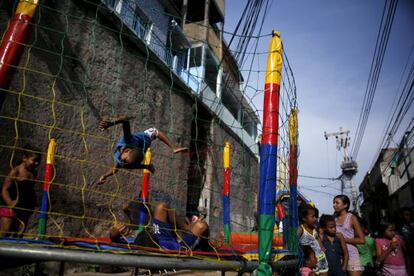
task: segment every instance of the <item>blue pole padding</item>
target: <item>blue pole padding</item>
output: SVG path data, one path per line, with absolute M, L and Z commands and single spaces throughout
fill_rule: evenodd
M 290 196 L 291 206 L 290 210 L 291 218 L 291 226 L 295 228 L 297 228 L 299 225 L 298 213 L 297 198 L 298 193 L 297 192 L 297 184 L 293 185 L 291 185 L 290 190 L 291 195 Z
M 39 219 L 45 219 L 47 218 L 48 204 L 48 193 L 47 191 L 43 191 L 42 194 L 41 204 L 40 207 L 39 211 L 40 211 L 39 215 Z
M 230 224 L 230 197 L 228 195 L 224 195 L 226 196 L 223 196 L 223 223 L 226 224 Z
M 263 214 L 268 215 L 274 215 L 275 210 L 276 190 L 276 173 L 277 151 L 277 145 L 265 144 L 261 144 L 260 156 L 261 160 L 260 165 L 260 177 L 259 200 L 259 215 Z

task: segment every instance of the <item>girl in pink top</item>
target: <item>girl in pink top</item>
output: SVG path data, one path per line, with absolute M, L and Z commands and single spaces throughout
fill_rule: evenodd
M 315 269 L 318 261 L 317 260 L 316 255 L 312 248 L 308 245 L 305 245 L 301 247 L 303 253 L 304 261 L 304 262 L 303 266 L 299 269 L 300 275 L 301 276 L 313 276 L 318 275 L 312 270 Z
M 405 264 L 404 256 L 403 252 L 404 248 L 404 244 L 402 238 L 395 233 L 395 225 L 392 223 L 387 223 L 380 226 L 380 232 L 381 238 L 378 238 L 375 240 L 376 244 L 376 249 L 377 261 L 382 264 L 381 273 L 385 276 L 408 276 Z
M 349 198 L 345 195 L 337 195 L 334 199 L 333 205 L 335 212 L 336 220 L 336 226 L 337 232 L 342 234 L 344 236 L 348 251 L 349 257 L 347 268 L 348 275 L 353 276 L 357 276 L 362 275 L 363 268 L 360 263 L 359 254 L 356 245 L 365 243 L 364 235 L 362 229 L 356 216 L 349 212 L 350 202 Z

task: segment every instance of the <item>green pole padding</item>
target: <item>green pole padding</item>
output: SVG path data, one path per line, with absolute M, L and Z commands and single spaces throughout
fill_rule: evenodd
M 272 275 L 272 268 L 270 264 L 272 257 L 272 243 L 273 235 L 274 221 L 275 219 L 273 215 L 260 215 L 259 218 L 259 256 L 260 262 L 257 271 L 259 276 L 268 276 Z
M 231 228 L 230 225 L 226 224 L 224 226 L 224 241 L 225 243 L 229 243 L 230 241 L 231 232 Z
M 299 243 L 297 235 L 297 228 L 291 227 L 290 229 L 289 227 L 288 238 L 288 247 L 290 252 L 293 253 L 298 253 L 298 249 Z
M 38 222 L 38 229 L 37 233 L 39 238 L 43 238 L 45 236 L 46 230 L 46 220 L 44 218 L 40 218 Z
M 139 227 L 137 231 L 138 234 L 143 232 L 145 229 L 145 225 L 139 225 Z

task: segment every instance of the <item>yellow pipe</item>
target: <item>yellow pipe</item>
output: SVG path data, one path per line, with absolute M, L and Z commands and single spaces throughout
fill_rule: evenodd
M 34 17 L 34 15 L 38 6 L 39 2 L 39 0 L 21 0 L 18 4 L 15 14 L 22 14 L 27 15 L 31 17 Z
M 265 78 L 265 83 L 268 84 L 279 84 L 280 86 L 281 80 L 281 71 L 278 71 L 273 69 L 275 68 L 279 68 L 277 69 L 281 70 L 282 66 L 282 53 L 283 49 L 282 44 L 280 37 L 280 33 L 276 32 L 271 40 L 270 44 L 269 49 L 271 49 L 269 55 L 268 53 L 267 70 L 267 74 Z
M 228 142 L 226 142 L 224 147 L 223 158 L 224 164 L 224 168 L 226 169 L 230 167 L 230 143 Z
M 297 118 L 298 110 L 296 109 L 292 109 L 289 118 L 289 140 L 291 145 L 298 145 L 298 116 Z
M 151 163 L 151 152 L 150 148 L 148 148 L 145 154 L 144 165 L 150 165 Z M 149 173 L 151 172 L 147 169 L 144 169 L 144 173 Z
M 54 159 L 56 148 L 56 141 L 55 139 L 51 139 L 48 146 L 47 157 L 46 164 L 50 164 L 53 165 L 54 163 Z

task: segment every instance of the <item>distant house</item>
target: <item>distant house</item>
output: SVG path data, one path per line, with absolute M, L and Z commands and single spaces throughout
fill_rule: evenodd
M 366 174 L 359 188 L 363 195 L 364 200 L 361 209 L 363 217 L 366 219 L 371 229 L 376 229 L 381 221 L 388 220 L 394 220 L 398 218 L 398 210 L 403 207 L 413 207 L 414 191 L 414 155 L 413 148 L 387 148 L 382 150 L 376 162 L 371 171 Z

